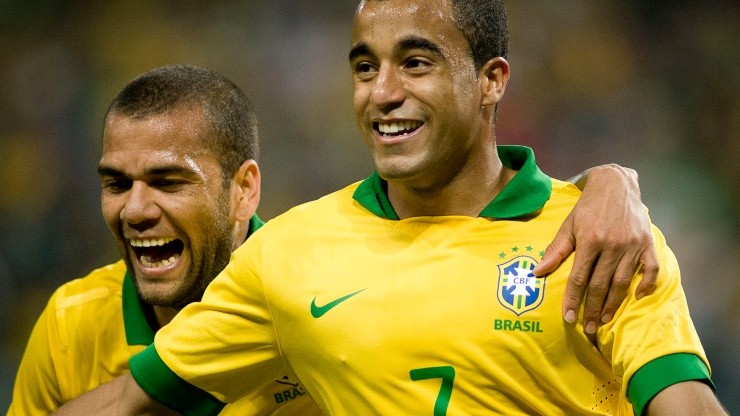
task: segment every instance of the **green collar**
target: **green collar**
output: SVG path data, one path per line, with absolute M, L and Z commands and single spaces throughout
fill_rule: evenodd
M 132 278 L 128 270 L 127 270 L 123 280 L 122 291 L 122 302 L 124 326 L 128 345 L 150 345 L 154 340 L 155 331 L 149 324 L 146 318 L 144 311 L 143 303 L 139 297 Z M 255 231 L 264 225 L 264 222 L 255 214 L 250 220 L 248 233 L 248 237 L 252 235 Z
M 497 196 L 479 213 L 479 217 L 502 219 L 514 218 L 533 213 L 541 209 L 549 198 L 552 188 L 551 179 L 536 166 L 534 153 L 531 148 L 523 146 L 503 145 L 497 146 L 499 157 L 504 165 L 518 172 Z M 387 183 L 383 181 L 375 170 L 371 176 L 362 181 L 353 194 L 353 198 L 369 211 L 378 216 L 386 219 L 399 220 L 387 196 Z
M 139 297 L 136 291 L 134 283 L 129 271 L 127 270 L 123 281 L 122 294 L 123 316 L 127 345 L 148 345 L 153 343 L 155 331 L 148 323 Z
M 256 213 L 255 213 L 251 219 L 250 220 L 249 228 L 247 238 L 260 228 L 265 224 L 263 220 L 260 219 Z

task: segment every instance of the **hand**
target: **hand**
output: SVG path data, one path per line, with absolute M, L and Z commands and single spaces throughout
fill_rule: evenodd
M 585 295 L 583 324 L 586 334 L 594 335 L 601 322 L 608 323 L 626 297 L 633 277 L 641 263 L 643 270 L 643 277 L 636 289 L 636 298 L 639 299 L 654 292 L 659 268 L 647 213 L 641 201 L 637 175 L 634 170 L 612 164 L 591 168 L 581 198 L 564 222 L 539 263 L 533 271 L 536 276 L 541 277 L 555 270 L 566 257 L 578 247 L 563 299 L 563 316 L 568 323 L 576 322 L 577 312 Z

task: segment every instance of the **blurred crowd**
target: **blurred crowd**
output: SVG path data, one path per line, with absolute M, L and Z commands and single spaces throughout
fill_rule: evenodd
M 83 1 L 79 2 L 6 0 L 0 3 L 0 371 L 0 412 L 9 405 L 14 375 L 32 325 L 54 288 L 118 257 L 99 210 L 99 186 L 96 173 L 103 114 L 116 92 L 137 75 L 159 65 L 184 62 L 215 69 L 239 84 L 253 101 L 260 123 L 263 194 L 259 212 L 263 219 L 367 176 L 373 167 L 356 130 L 351 109 L 351 80 L 347 57 L 354 0 L 186 1 Z M 731 413 L 740 413 L 740 352 L 740 209 L 740 9 L 740 3 L 729 0 L 711 2 L 619 0 L 510 1 L 506 3 L 510 14 L 512 79 L 498 114 L 498 142 L 531 145 L 545 173 L 565 179 L 593 165 L 615 162 L 638 170 L 644 203 L 678 258 L 691 312 L 712 365 L 719 396 Z

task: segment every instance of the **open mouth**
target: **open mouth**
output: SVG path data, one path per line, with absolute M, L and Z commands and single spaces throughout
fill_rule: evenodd
M 129 242 L 138 260 L 144 267 L 151 268 L 161 268 L 169 266 L 175 263 L 180 257 L 184 248 L 184 244 L 180 239 L 166 238 L 160 238 L 156 239 L 130 239 Z
M 378 132 L 383 136 L 398 136 L 410 134 L 417 130 L 423 123 L 421 121 L 405 120 L 403 121 L 396 121 L 387 123 L 385 122 L 373 122 L 373 129 Z

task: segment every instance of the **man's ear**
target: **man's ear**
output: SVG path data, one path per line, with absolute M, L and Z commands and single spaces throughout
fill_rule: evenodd
M 260 171 L 256 161 L 251 159 L 244 161 L 232 179 L 232 184 L 231 193 L 233 208 L 232 214 L 237 221 L 244 222 L 248 222 L 255 213 L 259 204 L 261 180 Z
M 485 63 L 479 72 L 479 81 L 482 94 L 481 106 L 495 106 L 503 97 L 510 74 L 510 70 L 508 62 L 502 57 L 496 57 Z

